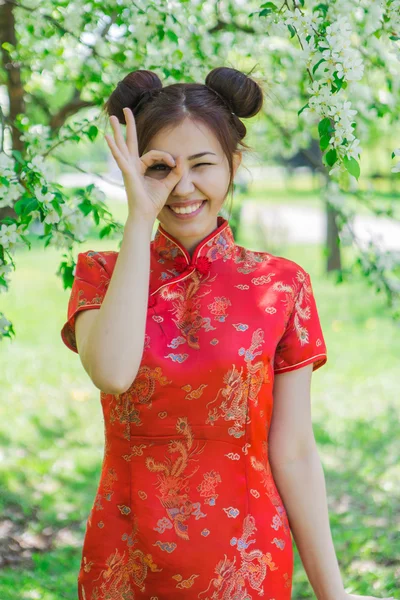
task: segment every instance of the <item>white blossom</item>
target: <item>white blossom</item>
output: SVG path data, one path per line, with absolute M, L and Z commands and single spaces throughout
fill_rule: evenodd
M 45 223 L 52 224 L 58 223 L 60 221 L 60 217 L 56 210 L 53 208 L 51 208 L 47 214 L 44 220 Z
M 12 248 L 17 242 L 21 233 L 21 226 L 16 227 L 18 225 L 14 223 L 10 225 L 2 224 L 0 227 L 0 244 L 5 248 Z
M 0 155 L 0 175 L 4 177 L 10 177 L 15 176 L 15 162 L 13 157 L 8 156 L 5 152 L 1 152 Z

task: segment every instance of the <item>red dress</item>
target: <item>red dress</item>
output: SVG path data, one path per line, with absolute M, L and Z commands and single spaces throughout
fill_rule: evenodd
M 129 390 L 119 395 L 100 393 L 105 425 L 105 450 L 99 486 L 87 523 L 78 580 L 79 600 L 212 600 L 248 600 L 262 596 L 264 600 L 287 600 L 291 598 L 293 555 L 291 534 L 285 509 L 273 478 L 268 459 L 268 433 L 272 414 L 274 373 L 286 372 L 313 363 L 314 371 L 326 363 L 327 353 L 308 272 L 291 260 L 260 251 L 252 251 L 236 244 L 229 223 L 219 215 L 217 228 L 198 244 L 191 259 L 186 249 L 159 224 L 151 249 L 150 290 L 144 349 L 139 370 Z M 64 343 L 77 353 L 73 324 L 78 311 L 101 307 L 118 254 L 113 251 L 79 253 L 68 309 L 68 320 L 61 332 Z

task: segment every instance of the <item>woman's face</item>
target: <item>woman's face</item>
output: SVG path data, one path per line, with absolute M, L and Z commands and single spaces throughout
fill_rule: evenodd
M 175 159 L 182 154 L 184 164 L 182 177 L 173 189 L 163 208 L 157 216 L 164 229 L 181 242 L 190 253 L 198 243 L 213 231 L 217 226 L 217 217 L 227 195 L 229 183 L 229 168 L 227 159 L 215 135 L 202 123 L 187 118 L 178 126 L 171 130 L 163 130 L 153 137 L 145 152 L 155 149 L 167 152 Z M 205 201 L 199 210 L 185 218 L 180 218 L 168 207 L 172 204 L 182 206 L 195 200 Z M 170 167 L 162 163 L 158 163 L 146 171 L 146 176 L 162 179 L 170 172 Z M 239 151 L 234 157 L 234 174 L 241 161 L 242 155 Z M 191 157 L 200 153 L 204 155 L 195 158 Z

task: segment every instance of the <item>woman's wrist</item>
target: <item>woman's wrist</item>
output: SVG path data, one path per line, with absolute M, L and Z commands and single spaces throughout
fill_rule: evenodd
M 154 226 L 155 220 L 144 215 L 129 213 L 125 224 L 125 228 L 146 228 L 151 234 Z

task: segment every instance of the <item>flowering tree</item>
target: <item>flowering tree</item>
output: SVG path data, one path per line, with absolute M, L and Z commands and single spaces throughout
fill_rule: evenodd
M 355 213 L 354 201 L 360 202 L 374 213 L 396 218 L 394 206 L 376 207 L 371 183 L 366 191 L 359 186 L 361 142 L 369 143 L 373 132 L 388 137 L 395 123 L 400 106 L 398 63 L 400 56 L 400 0 L 352 0 L 264 2 L 244 1 L 229 2 L 170 0 L 164 3 L 150 0 L 86 2 L 59 0 L 0 0 L 1 83 L 8 106 L 0 109 L 0 293 L 8 290 L 16 245 L 30 245 L 27 234 L 33 234 L 39 222 L 43 230 L 38 236 L 46 247 L 51 244 L 64 251 L 58 272 L 66 288 L 72 285 L 75 264 L 73 256 L 76 243 L 82 242 L 94 222 L 101 238 L 121 234 L 123 225 L 114 220 L 104 201 L 104 194 L 92 184 L 71 194 L 55 181 L 54 164 L 65 161 L 58 155 L 61 147 L 87 139 L 94 143 L 105 128 L 100 109 L 120 78 L 135 68 L 154 70 L 165 76 L 164 86 L 177 81 L 203 81 L 208 70 L 225 63 L 244 71 L 258 63 L 259 77 L 272 103 L 266 102 L 263 117 L 254 128 L 264 143 L 260 153 L 267 159 L 279 155 L 289 158 L 300 150 L 324 178 L 322 198 L 327 208 L 329 249 L 328 268 L 340 268 L 340 239 L 350 238 L 358 251 L 354 263 L 378 290 L 384 290 L 395 317 L 399 317 L 399 258 L 372 242 L 366 248 L 357 239 L 350 224 Z M 0 338 L 16 335 L 11 322 L 0 311 Z M 321 152 L 317 155 L 309 151 L 313 139 L 318 139 Z M 388 160 L 400 155 L 400 148 L 394 148 Z M 400 172 L 400 161 L 391 170 Z M 69 167 L 84 170 L 74 163 Z

